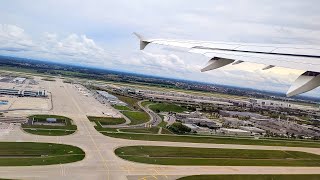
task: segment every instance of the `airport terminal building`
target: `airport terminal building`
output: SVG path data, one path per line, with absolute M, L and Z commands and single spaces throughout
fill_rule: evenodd
M 0 89 L 0 94 L 5 95 L 10 95 L 22 97 L 43 97 L 47 96 L 46 91 L 44 90 L 33 91 L 27 90 L 11 89 Z

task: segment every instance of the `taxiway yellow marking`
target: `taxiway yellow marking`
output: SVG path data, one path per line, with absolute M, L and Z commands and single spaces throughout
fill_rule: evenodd
M 97 150 L 100 157 L 103 161 L 103 163 L 107 171 L 106 170 L 107 178 L 108 180 L 110 179 L 110 175 L 109 171 L 110 171 L 105 159 L 104 158 L 96 143 L 92 137 L 92 136 L 89 130 L 88 129 L 88 128 L 83 120 L 81 120 L 81 117 L 79 121 L 81 121 L 82 125 L 87 132 L 90 138 L 94 145 Z M 75 101 L 73 97 L 74 96 L 70 96 L 70 93 L 66 91 L 67 93 L 71 98 L 73 102 L 76 106 L 79 111 L 80 112 L 81 112 L 81 108 L 79 106 Z M 65 84 L 63 84 L 64 89 L 65 88 Z

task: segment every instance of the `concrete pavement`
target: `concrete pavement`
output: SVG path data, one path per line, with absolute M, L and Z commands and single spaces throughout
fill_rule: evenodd
M 27 179 L 93 179 L 119 180 L 132 179 L 174 179 L 185 175 L 208 174 L 320 174 L 320 167 L 264 167 L 228 166 L 177 166 L 153 165 L 130 162 L 117 157 L 114 153 L 115 149 L 122 146 L 139 145 L 176 146 L 189 147 L 229 148 L 248 149 L 264 149 L 291 150 L 308 152 L 320 154 L 320 149 L 316 148 L 290 147 L 264 146 L 241 145 L 225 144 L 211 144 L 189 143 L 145 141 L 119 139 L 108 137 L 101 134 L 95 130 L 92 123 L 87 119 L 88 111 L 96 111 L 91 107 L 86 106 L 87 100 L 80 96 L 70 84 L 64 84 L 60 81 L 50 84 L 52 91 L 54 108 L 47 112 L 38 112 L 34 111 L 26 113 L 46 113 L 62 115 L 72 118 L 74 122 L 78 127 L 77 132 L 71 135 L 54 137 L 52 136 L 43 136 L 33 135 L 23 132 L 19 126 L 15 126 L 11 132 L 0 137 L 0 141 L 27 142 L 48 142 L 68 144 L 77 146 L 81 148 L 86 152 L 86 156 L 84 160 L 73 163 L 58 165 L 15 167 L 0 167 L 0 178 Z M 96 108 L 101 108 L 98 104 Z

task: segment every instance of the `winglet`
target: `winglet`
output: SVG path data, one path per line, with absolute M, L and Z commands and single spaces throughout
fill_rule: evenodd
M 140 50 L 142 50 L 151 42 L 146 41 L 144 37 L 139 34 L 135 32 L 132 33 L 136 36 L 137 36 L 137 37 L 140 41 Z
M 299 76 L 290 88 L 287 93 L 287 97 L 289 97 L 303 93 L 311 90 L 320 86 L 320 73 L 318 72 L 306 71 L 306 72 Z

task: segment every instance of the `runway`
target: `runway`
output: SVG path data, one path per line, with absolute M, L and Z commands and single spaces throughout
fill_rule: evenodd
M 135 145 L 179 146 L 188 147 L 227 148 L 250 149 L 290 150 L 308 152 L 320 154 L 320 149 L 316 148 L 290 147 L 268 146 L 237 145 L 229 144 L 211 144 L 168 142 L 145 141 L 118 139 L 105 136 L 95 130 L 92 123 L 87 119 L 88 111 L 93 111 L 97 114 L 106 107 L 94 106 L 87 107 L 88 100 L 84 97 L 79 95 L 75 88 L 70 84 L 65 84 L 59 79 L 57 82 L 50 82 L 50 88 L 53 98 L 53 109 L 48 112 L 43 111 L 39 112 L 32 111 L 27 113 L 45 113 L 56 114 L 70 117 L 78 127 L 77 132 L 71 135 L 54 137 L 55 136 L 41 136 L 28 134 L 22 131 L 20 126 L 15 126 L 11 132 L 0 136 L 0 141 L 27 142 L 47 142 L 68 144 L 77 146 L 81 148 L 85 151 L 86 155 L 85 159 L 79 162 L 58 165 L 15 167 L 0 167 L 0 178 L 23 179 L 81 179 L 85 180 L 90 179 L 123 180 L 130 179 L 175 179 L 186 175 L 207 174 L 320 174 L 320 167 L 279 167 L 229 166 L 177 166 L 153 165 L 130 162 L 122 159 L 118 157 L 113 153 L 115 149 L 122 146 Z

